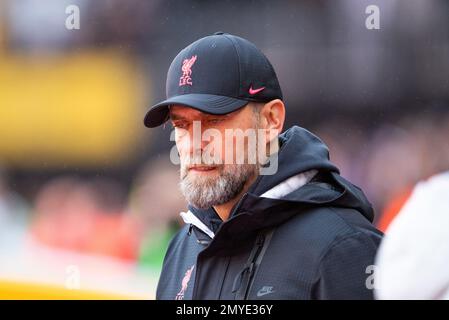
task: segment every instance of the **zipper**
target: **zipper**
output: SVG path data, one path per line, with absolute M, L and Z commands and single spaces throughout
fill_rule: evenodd
M 232 293 L 235 293 L 235 300 L 246 300 L 251 283 L 253 280 L 255 271 L 257 267 L 256 261 L 262 249 L 265 242 L 265 236 L 263 232 L 260 232 L 257 237 L 255 244 L 251 252 L 247 262 L 244 267 L 239 273 L 234 280 L 232 291 Z
M 239 273 L 234 280 L 232 292 L 235 293 L 235 300 L 247 300 L 248 296 L 251 291 L 257 270 L 260 265 L 271 240 L 272 236 L 274 232 L 274 228 L 270 230 L 265 230 L 260 232 L 257 238 L 254 246 L 251 252 L 247 262 L 244 267 Z
M 255 267 L 251 276 L 251 278 L 248 284 L 248 287 L 246 288 L 245 299 L 248 299 L 248 295 L 249 295 L 252 289 L 256 274 L 257 271 L 268 248 L 275 230 L 273 227 L 273 229 L 265 230 L 264 233 L 264 242 L 262 246 L 255 262 Z
M 200 252 L 197 257 L 196 266 L 196 271 L 193 290 L 192 295 L 192 300 L 196 299 L 201 271 L 201 267 L 199 262 L 200 260 L 201 252 Z M 215 234 L 217 234 L 220 230 L 222 228 L 223 224 L 231 220 L 236 218 L 234 215 L 238 210 L 245 198 L 247 197 L 248 193 L 244 193 L 244 194 L 237 203 L 231 212 L 227 221 L 223 221 L 223 222 L 219 227 Z M 209 240 L 211 241 L 199 240 L 197 238 L 197 242 L 204 245 L 208 246 L 212 240 L 213 242 L 213 239 Z M 201 232 L 205 232 L 203 231 L 201 230 Z

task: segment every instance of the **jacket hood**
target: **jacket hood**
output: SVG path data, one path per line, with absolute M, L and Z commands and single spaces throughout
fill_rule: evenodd
M 373 209 L 361 189 L 346 180 L 339 175 L 339 170 L 329 159 L 329 149 L 318 137 L 307 130 L 298 126 L 293 126 L 279 136 L 280 148 L 277 154 L 278 160 L 278 171 L 272 175 L 260 175 L 232 210 L 230 218 L 223 224 L 213 208 L 202 210 L 189 206 L 189 211 L 204 224 L 216 233 L 226 226 L 227 232 L 232 232 L 233 236 L 251 231 L 255 231 L 262 228 L 272 227 L 281 223 L 288 219 L 293 215 L 300 214 L 302 209 L 320 206 L 354 208 L 367 219 L 372 222 L 374 216 Z M 305 183 L 293 188 L 279 198 L 268 197 L 264 196 L 288 179 L 308 172 L 314 172 L 314 177 Z M 183 217 L 187 224 L 189 219 Z
M 247 192 L 253 195 L 261 195 L 274 188 L 287 179 L 299 174 L 316 170 L 318 173 L 305 185 L 283 197 L 279 200 L 284 200 L 309 203 L 324 204 L 332 206 L 352 208 L 357 210 L 371 222 L 373 221 L 374 213 L 371 205 L 361 189 L 339 175 L 340 172 L 336 165 L 331 162 L 329 156 L 329 149 L 322 140 L 308 130 L 298 126 L 294 126 L 289 129 L 279 136 L 280 148 L 278 155 L 278 170 L 276 174 L 272 175 L 260 175 Z
M 334 172 L 339 173 L 339 169 L 329 161 L 329 152 L 328 148 L 316 135 L 301 127 L 297 126 L 293 126 L 279 136 L 280 151 L 276 155 L 278 160 L 278 171 L 273 175 L 260 175 L 250 189 L 250 192 L 259 195 L 272 188 L 286 179 L 299 173 L 308 171 L 314 169 L 320 171 Z

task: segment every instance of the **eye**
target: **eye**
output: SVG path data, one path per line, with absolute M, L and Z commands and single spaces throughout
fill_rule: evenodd
M 212 118 L 214 119 L 209 119 L 208 122 L 210 124 L 216 124 L 220 123 L 223 119 L 217 118 Z
M 185 129 L 186 129 L 188 124 L 186 123 L 188 122 L 173 122 L 172 125 L 174 128 Z

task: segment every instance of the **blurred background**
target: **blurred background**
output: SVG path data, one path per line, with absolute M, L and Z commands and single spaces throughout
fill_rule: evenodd
M 143 116 L 150 105 L 165 98 L 165 77 L 169 64 L 180 50 L 198 38 L 222 31 L 245 37 L 256 44 L 270 59 L 278 75 L 284 94 L 287 111 L 286 129 L 295 124 L 305 127 L 320 136 L 330 146 L 331 158 L 340 168 L 342 175 L 364 189 L 376 210 L 376 224 L 384 231 L 416 183 L 449 168 L 449 2 L 444 0 L 337 0 L 272 1 L 138 0 L 0 0 L 0 298 L 40 297 L 97 298 L 110 297 L 153 298 L 164 254 L 169 241 L 180 225 L 179 213 L 187 205 L 178 190 L 178 168 L 170 162 L 170 126 L 147 130 L 143 125 Z M 368 30 L 365 25 L 367 5 L 377 5 L 380 10 L 380 30 Z M 79 7 L 80 29 L 66 29 L 66 8 L 71 5 Z

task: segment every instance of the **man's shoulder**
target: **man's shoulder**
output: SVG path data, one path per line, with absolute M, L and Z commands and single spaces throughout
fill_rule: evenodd
M 299 213 L 295 216 L 278 227 L 276 232 L 280 238 L 284 238 L 292 243 L 304 244 L 308 244 L 308 250 L 312 250 L 317 256 L 322 256 L 330 249 L 344 239 L 360 239 L 368 242 L 372 242 L 374 247 L 377 247 L 382 237 L 382 233 L 375 228 L 362 214 L 355 209 L 350 208 L 328 207 L 311 208 L 311 209 Z
M 176 249 L 180 246 L 185 245 L 186 240 L 188 240 L 190 225 L 188 224 L 184 224 L 175 234 L 171 240 L 169 244 L 167 249 L 167 253 L 172 251 Z

